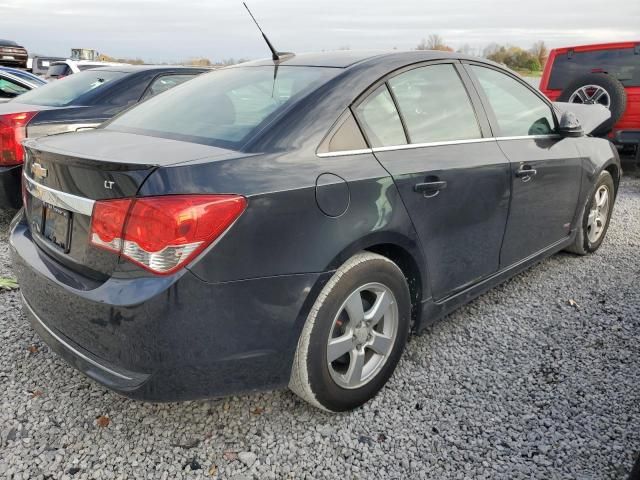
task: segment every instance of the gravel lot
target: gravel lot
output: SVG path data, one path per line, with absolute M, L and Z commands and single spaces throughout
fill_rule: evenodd
M 391 384 L 367 406 L 349 414 L 329 415 L 313 409 L 286 391 L 183 404 L 142 404 L 118 396 L 89 381 L 58 358 L 38 338 L 21 314 L 17 292 L 0 293 L 0 476 L 14 479 L 187 478 L 496 478 L 579 479 L 625 478 L 640 447 L 640 344 L 640 172 L 625 176 L 607 239 L 598 253 L 584 259 L 561 253 L 483 296 L 411 341 Z M 11 275 L 6 242 L 8 217 L 0 218 L 0 276 Z

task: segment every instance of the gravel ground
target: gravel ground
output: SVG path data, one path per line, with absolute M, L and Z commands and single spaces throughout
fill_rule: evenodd
M 488 293 L 410 341 L 405 356 L 387 388 L 366 406 L 350 414 L 330 415 L 311 408 L 286 391 L 183 404 L 145 404 L 127 400 L 96 385 L 64 363 L 39 340 L 20 313 L 18 292 L 0 293 L 0 475 L 15 479 L 186 478 L 403 478 L 495 478 L 580 479 L 625 478 L 640 447 L 640 345 L 640 172 L 624 178 L 608 237 L 600 251 L 585 259 L 561 253 Z M 11 274 L 6 243 L 8 218 L 0 220 L 0 275 Z

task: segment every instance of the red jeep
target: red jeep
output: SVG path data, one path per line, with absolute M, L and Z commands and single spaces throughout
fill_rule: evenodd
M 640 161 L 640 83 L 640 41 L 615 43 L 588 45 L 555 49 L 551 51 L 541 79 L 540 89 L 552 101 L 579 103 L 587 104 L 598 103 L 605 105 L 611 112 L 611 118 L 595 131 L 596 135 L 606 136 L 622 149 L 636 150 L 637 157 Z

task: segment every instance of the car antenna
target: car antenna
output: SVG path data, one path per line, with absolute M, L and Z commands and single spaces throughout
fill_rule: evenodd
M 288 52 L 278 52 L 274 47 L 266 35 L 263 31 L 249 8 L 244 1 L 243 4 L 262 35 L 266 43 L 272 54 L 272 58 L 274 62 L 278 62 L 288 57 L 294 56 L 294 53 Z

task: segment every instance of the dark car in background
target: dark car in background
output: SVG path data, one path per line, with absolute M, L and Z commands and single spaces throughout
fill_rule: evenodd
M 134 66 L 128 65 L 88 70 L 48 84 L 37 90 L 25 93 L 6 103 L 0 104 L 0 208 L 17 208 L 21 205 L 20 184 L 23 158 L 22 139 L 94 128 L 130 106 L 171 88 L 207 70 L 201 68 L 162 66 Z
M 22 68 L 27 68 L 28 58 L 28 53 L 26 49 L 15 42 L 10 40 L 0 39 L 0 65 Z
M 606 106 L 611 112 L 611 118 L 598 129 L 596 134 L 605 136 L 622 148 L 635 149 L 640 162 L 640 90 L 640 41 L 586 45 L 560 48 L 551 50 L 540 84 L 540 90 L 552 100 L 582 104 L 600 104 Z
M 349 410 L 367 401 L 388 381 L 401 355 L 410 330 L 418 331 L 484 291 L 563 248 L 582 255 L 598 250 L 605 236 L 620 178 L 619 157 L 609 141 L 587 136 L 570 110 L 560 115 L 546 98 L 516 75 L 491 62 L 443 52 L 371 53 L 346 52 L 291 56 L 218 70 L 141 104 L 93 131 L 25 141 L 24 207 L 11 223 L 10 248 L 27 315 L 35 329 L 53 350 L 90 377 L 123 394 L 151 401 L 184 400 L 287 386 L 313 405 L 332 411 Z

